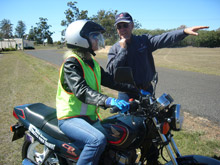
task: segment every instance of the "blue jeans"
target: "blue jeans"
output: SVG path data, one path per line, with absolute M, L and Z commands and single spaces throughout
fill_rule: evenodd
M 78 118 L 69 118 L 71 119 L 59 120 L 58 121 L 59 127 L 64 134 L 70 139 L 76 140 L 76 144 L 77 146 L 77 142 L 81 147 L 82 143 L 84 146 L 77 163 L 77 165 L 94 165 L 98 164 L 99 160 L 100 157 L 105 148 L 107 141 L 103 133 L 98 130 L 86 121 L 84 119 Z

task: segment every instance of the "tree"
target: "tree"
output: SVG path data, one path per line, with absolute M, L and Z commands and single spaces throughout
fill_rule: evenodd
M 8 38 L 12 38 L 13 37 L 12 30 L 13 32 L 12 28 L 13 23 L 12 25 L 10 21 L 11 20 L 4 19 L 0 22 L 0 28 L 2 37 L 8 39 Z
M 45 39 L 47 39 L 47 43 L 50 44 L 54 43 L 53 42 L 51 37 L 54 32 L 50 32 L 49 29 L 52 26 L 47 24 L 48 19 L 47 18 L 43 18 L 41 17 L 39 18 L 40 22 L 36 23 L 37 27 L 34 27 L 33 30 L 34 35 L 34 39 L 38 44 L 42 44 L 43 43 Z
M 146 29 L 134 29 L 133 32 L 134 35 L 138 35 L 149 34 L 151 33 L 151 31 Z
M 117 10 L 113 11 L 108 11 L 102 10 L 98 11 L 97 15 L 95 15 L 89 18 L 88 16 L 88 12 L 89 11 L 85 10 L 80 11 L 78 7 L 76 6 L 77 2 L 71 2 L 71 1 L 67 3 L 68 8 L 69 7 L 64 13 L 66 15 L 66 19 L 61 21 L 61 25 L 65 27 L 65 28 L 61 33 L 63 37 L 65 35 L 65 31 L 68 25 L 73 22 L 80 19 L 84 19 L 91 20 L 101 25 L 105 28 L 106 32 L 104 34 L 106 44 L 109 45 L 113 44 L 118 38 L 117 32 L 115 26 L 114 27 L 115 19 L 115 15 L 116 15 L 118 11 Z M 135 28 L 140 28 L 141 26 L 141 25 L 138 21 L 134 20 Z M 64 38 L 61 39 L 64 40 Z
M 26 30 L 26 26 L 23 21 L 19 20 L 21 21 L 18 21 L 17 27 L 15 29 L 15 35 L 19 38 L 23 38 Z
M 213 31 L 215 30 L 211 31 L 201 30 L 199 33 L 199 37 L 198 35 L 195 39 L 196 43 L 197 44 L 192 46 L 205 47 L 219 47 L 220 45 L 220 40 L 219 36 L 220 37 L 217 31 Z
M 182 25 L 178 27 L 177 30 L 182 29 L 184 29 L 188 27 L 186 25 Z
M 30 30 L 29 31 L 29 35 L 28 33 L 27 39 L 30 40 L 34 41 L 35 39 L 35 35 L 33 26 L 32 25 Z
M 117 12 L 117 10 L 113 11 L 109 11 L 101 10 L 99 11 L 98 11 L 97 15 L 95 15 L 90 19 L 93 21 L 99 24 L 105 28 L 106 32 L 104 33 L 105 43 L 107 45 L 112 45 L 118 38 L 117 32 L 115 26 L 114 27 L 115 20 L 115 16 Z
M 0 42 L 3 38 L 3 34 L 0 30 Z
M 135 19 L 133 20 L 134 24 L 134 29 L 140 29 L 142 25 L 140 24 L 142 23 L 138 23 L 140 22 Z
M 65 28 L 63 31 L 62 29 L 61 35 L 64 36 L 65 32 L 66 29 L 68 25 L 73 22 L 80 19 L 88 19 L 88 15 L 87 17 L 88 11 L 86 10 L 79 11 L 79 10 L 76 5 L 78 3 L 74 1 L 75 2 L 71 2 L 71 1 L 67 3 L 67 7 L 68 6 L 70 7 L 63 13 L 66 15 L 66 19 L 61 21 L 61 26 L 64 26 Z

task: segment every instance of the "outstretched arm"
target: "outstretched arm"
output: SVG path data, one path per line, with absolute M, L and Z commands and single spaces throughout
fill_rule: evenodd
M 208 26 L 195 26 L 193 27 L 186 28 L 185 27 L 184 32 L 189 35 L 193 35 L 197 36 L 198 35 L 197 31 L 201 29 L 205 29 L 210 27 Z

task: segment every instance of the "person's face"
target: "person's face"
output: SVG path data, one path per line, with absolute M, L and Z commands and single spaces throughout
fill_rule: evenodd
M 92 45 L 92 49 L 93 51 L 97 51 L 98 49 L 98 40 L 96 39 L 92 39 L 90 40 Z
M 93 32 L 95 33 L 91 33 L 89 37 L 92 45 L 92 50 L 95 51 L 96 51 L 104 47 L 104 39 L 102 34 L 101 33 Z
M 122 23 L 118 23 L 116 26 L 118 34 L 120 38 L 121 39 L 125 38 L 126 39 L 130 39 L 132 33 L 133 27 L 133 25 L 134 27 L 133 22 L 129 23 L 120 22 Z

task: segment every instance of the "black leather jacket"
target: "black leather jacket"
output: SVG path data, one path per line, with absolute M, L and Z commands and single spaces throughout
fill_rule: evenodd
M 64 69 L 64 81 L 62 85 L 64 89 L 68 92 L 74 93 L 77 98 L 81 101 L 87 104 L 92 104 L 98 106 L 106 107 L 105 102 L 108 97 L 108 96 L 105 95 L 100 93 L 99 92 L 94 90 L 87 85 L 86 81 L 83 77 L 83 70 L 80 64 L 76 58 L 72 57 L 70 57 L 65 61 L 63 69 Z M 113 80 L 113 76 L 106 72 L 105 72 L 103 68 L 101 66 L 101 85 L 108 87 L 112 89 L 121 91 L 126 92 L 133 92 L 131 93 L 137 92 L 137 89 L 131 85 L 127 84 L 121 84 L 117 83 Z M 92 60 L 88 61 L 83 61 L 93 68 L 94 64 Z

